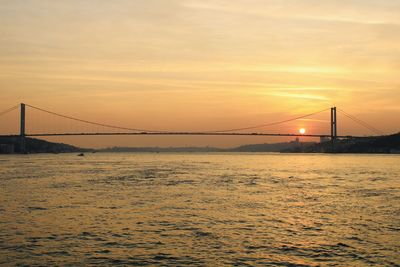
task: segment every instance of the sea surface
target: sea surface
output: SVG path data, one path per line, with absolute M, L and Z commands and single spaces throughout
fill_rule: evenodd
M 0 266 L 107 266 L 111 265 L 164 266 L 400 266 L 400 155 L 336 155 L 213 153 L 186 154 L 152 153 L 90 153 L 80 158 L 76 154 L 6 155 L 0 156 Z

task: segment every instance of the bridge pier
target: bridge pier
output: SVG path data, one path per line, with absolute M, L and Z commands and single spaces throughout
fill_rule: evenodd
M 25 105 L 26 104 L 22 103 L 20 105 L 20 134 L 19 138 L 20 148 L 20 153 L 26 153 L 26 142 L 25 123 Z
M 331 110 L 331 145 L 332 153 L 336 152 L 335 151 L 335 144 L 337 137 L 337 120 L 336 111 L 336 107 L 332 107 Z

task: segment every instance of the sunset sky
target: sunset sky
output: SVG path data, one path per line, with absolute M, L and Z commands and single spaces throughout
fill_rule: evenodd
M 277 121 L 336 106 L 366 121 L 386 133 L 400 132 L 400 0 L 394 0 L 136 0 L 71 0 L 65 1 L 43 0 L 3 0 L 0 4 L 0 111 L 22 102 L 61 113 L 89 120 L 130 127 L 178 131 L 184 130 L 193 131 L 234 128 Z M 204 145 L 229 146 L 247 143 L 275 142 L 283 139 L 191 137 L 92 137 L 57 138 L 56 140 L 80 145 L 95 146 L 129 145 L 134 146 Z M 295 132 L 302 126 L 310 133 L 329 133 L 329 112 L 283 126 L 256 130 L 262 132 Z M 373 134 L 367 130 L 339 116 L 339 134 Z M 52 119 L 31 112 L 31 117 L 46 123 L 49 130 Z M 9 125 L 0 119 L 3 127 Z

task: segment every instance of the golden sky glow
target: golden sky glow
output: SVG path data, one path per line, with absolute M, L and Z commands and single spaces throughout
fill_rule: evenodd
M 132 0 L 98 1 L 76 0 L 60 1 L 47 0 L 27 1 L 0 1 L 0 106 L 5 108 L 23 102 L 86 119 L 132 127 L 174 130 L 195 130 L 239 127 L 284 119 L 323 109 L 335 105 L 365 120 L 387 133 L 399 132 L 400 118 L 400 0 L 219 0 L 154 0 L 138 1 Z M 112 145 L 216 145 L 227 146 L 235 144 L 266 141 L 251 139 L 175 138 L 129 138 L 117 141 L 111 137 L 87 141 L 71 140 L 77 144 L 88 143 L 93 146 L 106 143 Z M 303 126 L 309 133 L 325 131 L 329 114 L 289 124 L 285 127 L 264 129 L 271 132 L 284 131 L 296 132 Z M 339 119 L 339 133 L 369 134 L 368 131 Z

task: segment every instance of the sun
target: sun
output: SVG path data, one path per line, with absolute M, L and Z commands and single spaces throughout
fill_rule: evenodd
M 305 134 L 306 133 L 306 129 L 304 128 L 300 128 L 299 131 L 300 134 Z

